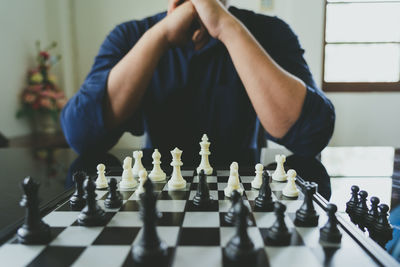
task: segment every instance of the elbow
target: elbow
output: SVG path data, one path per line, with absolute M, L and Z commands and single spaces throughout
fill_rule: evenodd
M 60 122 L 61 120 L 61 127 L 64 134 L 66 140 L 68 144 L 73 150 L 79 154 L 82 154 L 86 149 L 86 145 L 85 147 L 86 141 L 84 135 L 76 124 L 75 122 L 77 121 L 72 115 L 70 109 L 72 108 L 67 106 L 65 106 L 61 113 Z

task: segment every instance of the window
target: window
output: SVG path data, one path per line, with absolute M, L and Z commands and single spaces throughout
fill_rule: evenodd
M 324 56 L 323 89 L 327 91 L 400 91 L 400 0 L 326 0 Z

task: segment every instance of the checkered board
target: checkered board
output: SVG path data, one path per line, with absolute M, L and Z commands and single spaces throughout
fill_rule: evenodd
M 52 239 L 48 245 L 23 245 L 18 243 L 15 237 L 0 248 L 0 266 L 109 266 L 134 266 L 131 256 L 131 247 L 140 239 L 142 223 L 139 214 L 139 200 L 133 191 L 121 191 L 123 198 L 123 207 L 116 210 L 105 209 L 104 204 L 108 191 L 97 191 L 98 204 L 107 211 L 107 223 L 100 227 L 80 227 L 77 222 L 78 212 L 70 210 L 69 203 L 65 202 L 43 218 L 51 227 Z M 223 190 L 226 187 L 229 171 L 216 171 L 217 176 L 207 176 L 211 195 L 215 201 L 212 206 L 204 210 L 200 210 L 193 205 L 193 198 L 196 192 L 198 177 L 193 175 L 193 171 L 181 171 L 187 182 L 187 187 L 181 191 L 169 192 L 165 183 L 155 183 L 155 189 L 158 193 L 157 209 L 163 214 L 157 226 L 159 237 L 168 244 L 169 266 L 178 267 L 210 267 L 228 266 L 223 255 L 223 249 L 235 232 L 235 227 L 225 222 L 224 217 L 231 205 L 230 200 L 225 197 Z M 274 200 L 279 200 L 287 206 L 285 221 L 292 233 L 291 245 L 287 246 L 274 246 L 265 241 L 266 229 L 272 225 L 275 220 L 274 212 L 255 212 L 253 208 L 258 191 L 251 188 L 251 182 L 254 177 L 254 172 L 244 173 L 240 171 L 242 184 L 244 189 L 244 201 L 251 209 L 251 220 L 253 225 L 248 228 L 248 232 L 258 250 L 258 266 L 364 266 L 362 267 L 379 265 L 341 225 L 340 227 L 343 237 L 340 245 L 319 243 L 319 228 L 325 224 L 327 217 L 322 207 L 315 202 L 315 208 L 320 216 L 318 227 L 304 228 L 294 226 L 295 213 L 302 203 L 303 195 L 296 199 L 285 199 L 281 192 L 285 183 L 270 182 Z

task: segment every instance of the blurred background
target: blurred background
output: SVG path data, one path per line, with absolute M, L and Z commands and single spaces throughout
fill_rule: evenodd
M 309 0 L 305 1 L 291 0 L 232 0 L 231 5 L 270 15 L 278 16 L 287 22 L 298 36 L 305 51 L 305 57 L 317 83 L 327 94 L 335 105 L 337 114 L 336 129 L 329 146 L 389 146 L 400 147 L 400 123 L 396 120 L 400 114 L 400 1 L 336 0 Z M 0 0 L 0 30 L 2 37 L 0 44 L 0 81 L 2 82 L 0 92 L 0 132 L 10 141 L 9 145 L 21 146 L 32 144 L 28 137 L 33 131 L 46 134 L 55 132 L 59 126 L 51 124 L 63 103 L 77 91 L 88 73 L 101 43 L 109 32 L 118 24 L 127 20 L 138 19 L 166 10 L 167 0 L 82 0 Z M 141 147 L 144 139 L 125 134 L 116 147 Z M 66 145 L 57 133 L 54 138 L 42 138 L 44 142 L 52 142 L 56 145 Z M 46 94 L 39 96 L 34 90 L 44 84 L 49 88 Z M 41 116 L 31 115 L 38 110 L 43 111 Z

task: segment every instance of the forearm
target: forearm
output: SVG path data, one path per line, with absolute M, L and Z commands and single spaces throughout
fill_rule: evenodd
M 238 73 L 261 123 L 270 134 L 276 138 L 282 138 L 299 117 L 301 112 L 306 94 L 306 88 L 303 82 L 280 67 L 268 54 L 246 28 L 235 18 L 228 14 L 228 17 L 221 26 L 222 31 L 218 38 L 224 43 L 228 50 Z
M 145 33 L 142 37 L 136 44 L 111 71 L 108 78 L 106 96 L 103 104 L 104 110 L 104 119 L 106 127 L 110 129 L 114 128 L 119 125 L 135 112 L 138 108 L 160 58 L 166 50 L 168 46 L 164 36 L 162 27 L 159 23 Z

